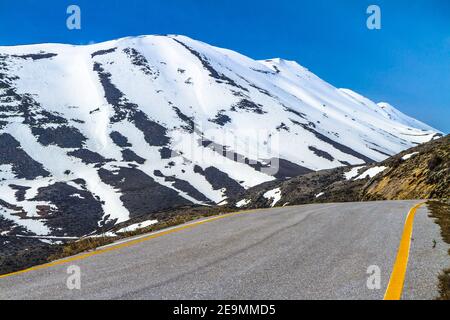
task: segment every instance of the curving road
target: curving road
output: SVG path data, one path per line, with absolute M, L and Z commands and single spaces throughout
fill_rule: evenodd
M 396 257 L 407 213 L 418 201 L 385 201 L 378 202 L 309 205 L 259 210 L 195 223 L 158 234 L 127 240 L 137 242 L 132 245 L 128 242 L 108 247 L 109 251 L 87 257 L 79 256 L 66 263 L 7 277 L 0 278 L 0 299 L 383 299 Z M 420 207 L 416 216 L 407 272 L 402 299 L 434 299 L 437 295 L 437 274 L 450 265 L 446 244 L 441 240 L 439 227 L 428 216 L 426 207 Z M 367 288 L 367 268 L 375 264 L 380 269 L 381 288 L 372 290 Z M 81 288 L 72 290 L 67 289 L 68 266 L 79 266 L 81 273 Z

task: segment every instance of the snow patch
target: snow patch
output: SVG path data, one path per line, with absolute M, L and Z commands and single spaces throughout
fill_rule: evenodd
M 273 207 L 278 203 L 281 198 L 281 189 L 279 188 L 277 188 L 266 192 L 263 196 L 267 199 L 272 201 L 271 207 Z
M 320 192 L 320 193 L 315 195 L 316 198 L 318 198 L 324 195 L 325 193 L 324 192 Z
M 134 224 L 131 225 L 123 228 L 117 231 L 116 232 L 116 233 L 120 233 L 131 232 L 137 230 L 142 229 L 155 224 L 158 223 L 158 220 L 149 220 L 147 221 L 146 221 Z
M 12 165 L 7 164 L 5 165 L 0 165 L 0 181 L 4 180 L 13 179 L 15 178 L 15 176 L 12 170 Z
M 364 168 L 364 166 L 358 166 L 353 168 L 349 171 L 345 173 L 344 172 L 344 176 L 346 180 L 350 180 L 354 178 L 359 175 L 358 174 L 360 169 Z
M 228 204 L 228 201 L 226 200 L 224 200 L 220 202 L 216 205 L 220 206 L 224 206 Z
M 249 199 L 243 199 L 241 200 L 236 203 L 236 207 L 240 208 L 244 206 L 246 206 L 252 201 Z
M 418 152 L 412 152 L 414 153 L 407 154 L 402 157 L 402 160 L 407 160 L 420 153 Z
M 364 179 L 368 176 L 371 178 L 375 177 L 377 175 L 387 169 L 388 168 L 384 166 L 380 166 L 378 167 L 374 167 L 367 170 L 356 178 L 355 179 L 355 180 L 359 180 Z

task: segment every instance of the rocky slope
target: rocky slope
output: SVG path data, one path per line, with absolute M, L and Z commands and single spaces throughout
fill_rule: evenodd
M 407 150 L 378 163 L 368 165 L 338 168 L 319 171 L 283 181 L 266 183 L 247 190 L 238 196 L 232 203 L 241 208 L 255 208 L 313 203 L 382 200 L 429 199 L 448 199 L 450 195 L 450 135 Z
M 362 200 L 395 199 L 442 199 L 450 197 L 450 135 L 446 137 L 427 143 L 401 153 L 382 162 L 381 164 L 389 168 L 378 175 L 365 186 L 362 192 Z

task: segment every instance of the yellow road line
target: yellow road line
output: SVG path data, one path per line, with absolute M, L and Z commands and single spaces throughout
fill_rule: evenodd
M 111 245 L 97 250 L 60 260 L 37 266 L 26 269 L 8 274 L 0 275 L 0 279 L 26 273 L 33 271 L 50 268 L 51 267 L 85 259 L 89 257 L 113 251 L 123 248 L 132 246 L 146 241 L 166 235 L 178 232 L 183 230 L 190 229 L 203 224 L 214 221 L 237 215 L 259 211 L 261 211 L 257 209 L 248 210 L 231 213 L 218 216 L 183 225 L 155 233 L 148 235 L 150 236 L 143 237 L 125 242 L 115 245 Z
M 408 262 L 412 236 L 414 220 L 417 209 L 425 203 L 419 203 L 410 210 L 406 219 L 402 236 L 398 250 L 396 260 L 393 268 L 388 286 L 385 293 L 384 300 L 400 300 L 402 295 Z

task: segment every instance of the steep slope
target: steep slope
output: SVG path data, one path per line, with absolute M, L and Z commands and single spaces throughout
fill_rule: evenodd
M 346 165 L 361 165 L 380 160 L 440 135 L 436 130 L 418 123 L 400 121 L 394 108 L 385 109 L 351 91 L 336 89 L 296 63 L 279 59 L 256 61 L 232 51 L 214 47 L 182 36 L 141 36 L 85 46 L 50 44 L 0 48 L 0 214 L 5 222 L 0 229 L 1 234 L 9 234 L 14 226 L 24 234 L 66 237 L 90 234 L 100 227 L 106 227 L 140 216 L 183 205 L 221 203 L 251 187 L 267 182 Z
M 314 203 L 383 200 L 441 199 L 448 199 L 450 195 L 450 135 L 421 145 L 402 152 L 379 163 L 368 165 L 338 168 L 319 171 L 283 181 L 278 181 L 266 183 L 247 190 L 240 195 L 232 203 L 239 208 L 256 208 Z
M 383 162 L 383 165 L 389 168 L 378 175 L 364 187 L 362 192 L 363 196 L 362 200 L 393 199 L 431 199 L 435 198 L 446 199 L 450 198 L 450 135 L 446 137 L 427 143 L 390 158 Z

